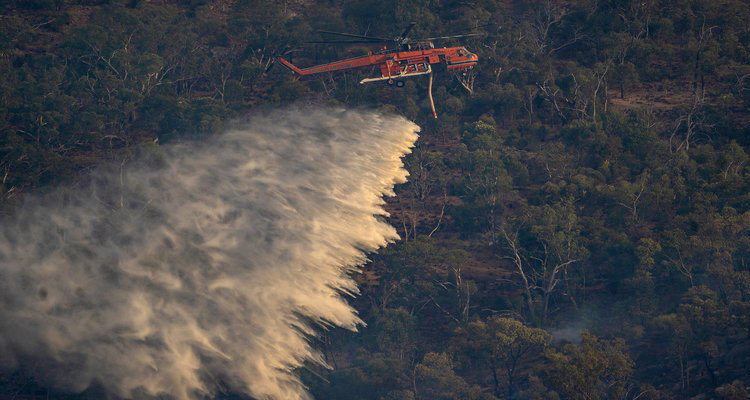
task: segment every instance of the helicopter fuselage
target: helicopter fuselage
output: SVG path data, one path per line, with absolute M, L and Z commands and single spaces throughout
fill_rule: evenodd
M 387 80 L 390 84 L 397 79 L 426 74 L 432 72 L 431 65 L 444 63 L 449 71 L 455 71 L 471 69 L 478 63 L 478 56 L 470 52 L 464 47 L 454 47 L 434 48 L 431 43 L 422 43 L 415 46 L 406 46 L 398 50 L 385 49 L 381 52 L 301 69 L 297 67 L 282 57 L 277 60 L 291 70 L 298 76 L 307 76 L 322 73 L 369 67 L 378 68 L 379 75 L 361 80 L 362 84 L 370 82 Z

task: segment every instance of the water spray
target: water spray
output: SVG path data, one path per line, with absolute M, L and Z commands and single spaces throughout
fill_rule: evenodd
M 418 126 L 400 117 L 338 109 L 292 109 L 254 116 L 250 121 L 204 142 L 161 147 L 156 156 L 138 158 L 124 167 L 101 167 L 91 175 L 90 181 L 73 190 L 60 189 L 28 199 L 18 211 L 0 223 L 0 364 L 11 370 L 26 369 L 48 385 L 79 392 L 96 382 L 113 396 L 145 398 L 162 394 L 183 400 L 214 394 L 222 388 L 261 399 L 309 399 L 294 370 L 307 362 L 325 363 L 309 341 L 319 325 L 332 325 L 355 329 L 361 322 L 341 295 L 358 293 L 349 274 L 365 261 L 365 255 L 398 238 L 394 229 L 383 221 L 383 195 L 393 195 L 393 185 L 405 181 L 407 174 L 400 161 L 416 141 Z

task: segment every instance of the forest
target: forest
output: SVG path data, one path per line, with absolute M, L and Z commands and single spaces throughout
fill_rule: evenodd
M 257 109 L 295 104 L 329 104 L 401 114 L 423 127 L 416 148 L 404 161 L 411 176 L 386 203 L 390 221 L 402 238 L 373 256 L 356 277 L 362 293 L 351 301 L 367 325 L 355 333 L 342 329 L 322 330 L 314 340 L 331 369 L 312 365 L 299 371 L 316 400 L 660 399 L 750 399 L 750 29 L 750 1 L 739 0 L 5 0 L 0 7 L 0 214 L 9 214 L 25 195 L 72 182 L 101 162 L 125 162 L 141 151 L 157 152 L 166 143 L 207 138 L 231 121 Z M 369 71 L 348 71 L 297 79 L 273 59 L 281 54 L 303 67 L 375 51 L 372 47 L 305 44 L 324 30 L 394 37 L 414 20 L 414 38 L 478 32 L 482 35 L 439 42 L 438 46 L 461 45 L 479 55 L 479 65 L 464 76 L 436 70 L 433 90 L 438 118 L 431 118 L 426 78 L 409 79 L 403 88 L 358 83 Z M 0 391 L 20 399 L 85 399 L 92 395 L 51 392 L 21 372 L 0 376 Z

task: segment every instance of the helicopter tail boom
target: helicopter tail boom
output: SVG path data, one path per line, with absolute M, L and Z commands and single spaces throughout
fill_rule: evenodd
M 291 70 L 296 74 L 301 76 L 302 75 L 307 75 L 304 71 L 299 68 L 295 66 L 290 62 L 282 57 L 278 57 L 278 61 L 285 66 Z

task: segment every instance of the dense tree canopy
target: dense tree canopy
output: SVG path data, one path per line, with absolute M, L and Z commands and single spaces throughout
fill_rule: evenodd
M 423 127 L 421 142 L 405 162 L 412 176 L 388 202 L 389 217 L 403 239 L 374 257 L 358 278 L 364 293 L 354 302 L 368 326 L 359 333 L 322 331 L 320 345 L 333 369 L 300 371 L 317 399 L 579 399 L 746 398 L 750 381 L 750 163 L 750 4 L 742 0 L 393 0 L 260 1 L 10 0 L 0 6 L 0 211 L 7 213 L 24 193 L 55 183 L 74 181 L 85 169 L 102 160 L 126 160 L 135 152 L 170 141 L 200 138 L 220 130 L 223 123 L 255 107 L 300 101 L 374 108 L 403 114 Z M 415 38 L 473 31 L 483 35 L 437 45 L 462 44 L 480 56 L 479 68 L 462 77 L 438 70 L 433 91 L 440 119 L 432 120 L 426 98 L 427 79 L 413 79 L 400 89 L 357 83 L 367 71 L 350 71 L 294 80 L 284 68 L 268 69 L 276 55 L 284 54 L 304 66 L 364 53 L 369 48 L 304 45 L 320 29 L 393 37 L 413 20 Z M 12 376 L 1 383 L 13 386 Z

